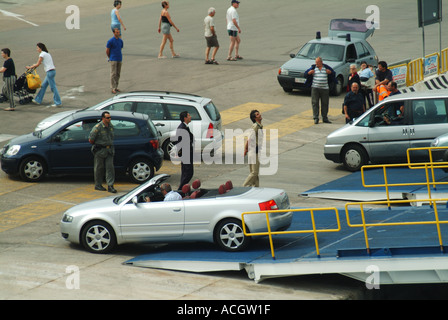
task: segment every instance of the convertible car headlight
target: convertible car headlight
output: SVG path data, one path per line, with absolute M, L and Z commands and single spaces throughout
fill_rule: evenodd
M 69 223 L 73 221 L 73 217 L 67 214 L 64 214 L 62 220 L 64 222 Z
M 5 155 L 8 156 L 12 156 L 16 155 L 19 151 L 21 147 L 20 145 L 13 145 L 9 147 Z

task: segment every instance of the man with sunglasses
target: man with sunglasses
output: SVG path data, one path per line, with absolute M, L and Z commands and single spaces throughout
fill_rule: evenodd
M 114 128 L 111 122 L 110 112 L 104 111 L 101 117 L 101 122 L 95 125 L 91 131 L 89 137 L 89 141 L 92 145 L 92 152 L 94 155 L 94 168 L 95 190 L 106 191 L 102 184 L 105 175 L 105 177 L 108 187 L 107 191 L 113 193 L 117 192 L 113 186 L 115 177 L 114 164 L 113 165 L 114 149 L 113 143 L 114 135 Z

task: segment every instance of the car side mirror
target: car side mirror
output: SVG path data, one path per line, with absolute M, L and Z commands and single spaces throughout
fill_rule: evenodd
M 295 58 L 296 56 L 296 54 L 291 53 L 290 56 L 290 58 Z
M 54 136 L 53 141 L 56 142 L 61 142 L 61 138 L 60 134 L 56 134 L 58 135 Z
M 134 205 L 137 205 L 138 204 L 138 200 L 137 196 L 134 196 L 131 200 Z

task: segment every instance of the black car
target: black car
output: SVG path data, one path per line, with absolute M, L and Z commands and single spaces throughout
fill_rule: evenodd
M 88 140 L 91 129 L 100 121 L 102 110 L 93 110 L 73 113 L 46 129 L 17 137 L 8 142 L 0 152 L 1 169 L 9 175 L 19 175 L 23 180 L 33 182 L 39 181 L 47 174 L 93 174 L 93 155 L 91 151 L 91 145 Z M 111 111 L 111 122 L 114 127 L 114 142 L 115 150 L 114 165 L 117 174 L 128 174 L 131 180 L 136 183 L 143 183 L 153 177 L 155 172 L 159 170 L 162 165 L 163 157 L 163 152 L 160 148 L 159 134 L 151 120 L 147 115 L 142 114 L 117 111 Z

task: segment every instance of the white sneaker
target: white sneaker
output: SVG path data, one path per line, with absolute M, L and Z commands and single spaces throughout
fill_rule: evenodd
M 32 102 L 35 104 L 39 105 L 41 104 L 34 99 L 32 99 Z
M 62 104 L 56 105 L 57 104 L 52 104 L 51 107 L 62 107 Z

